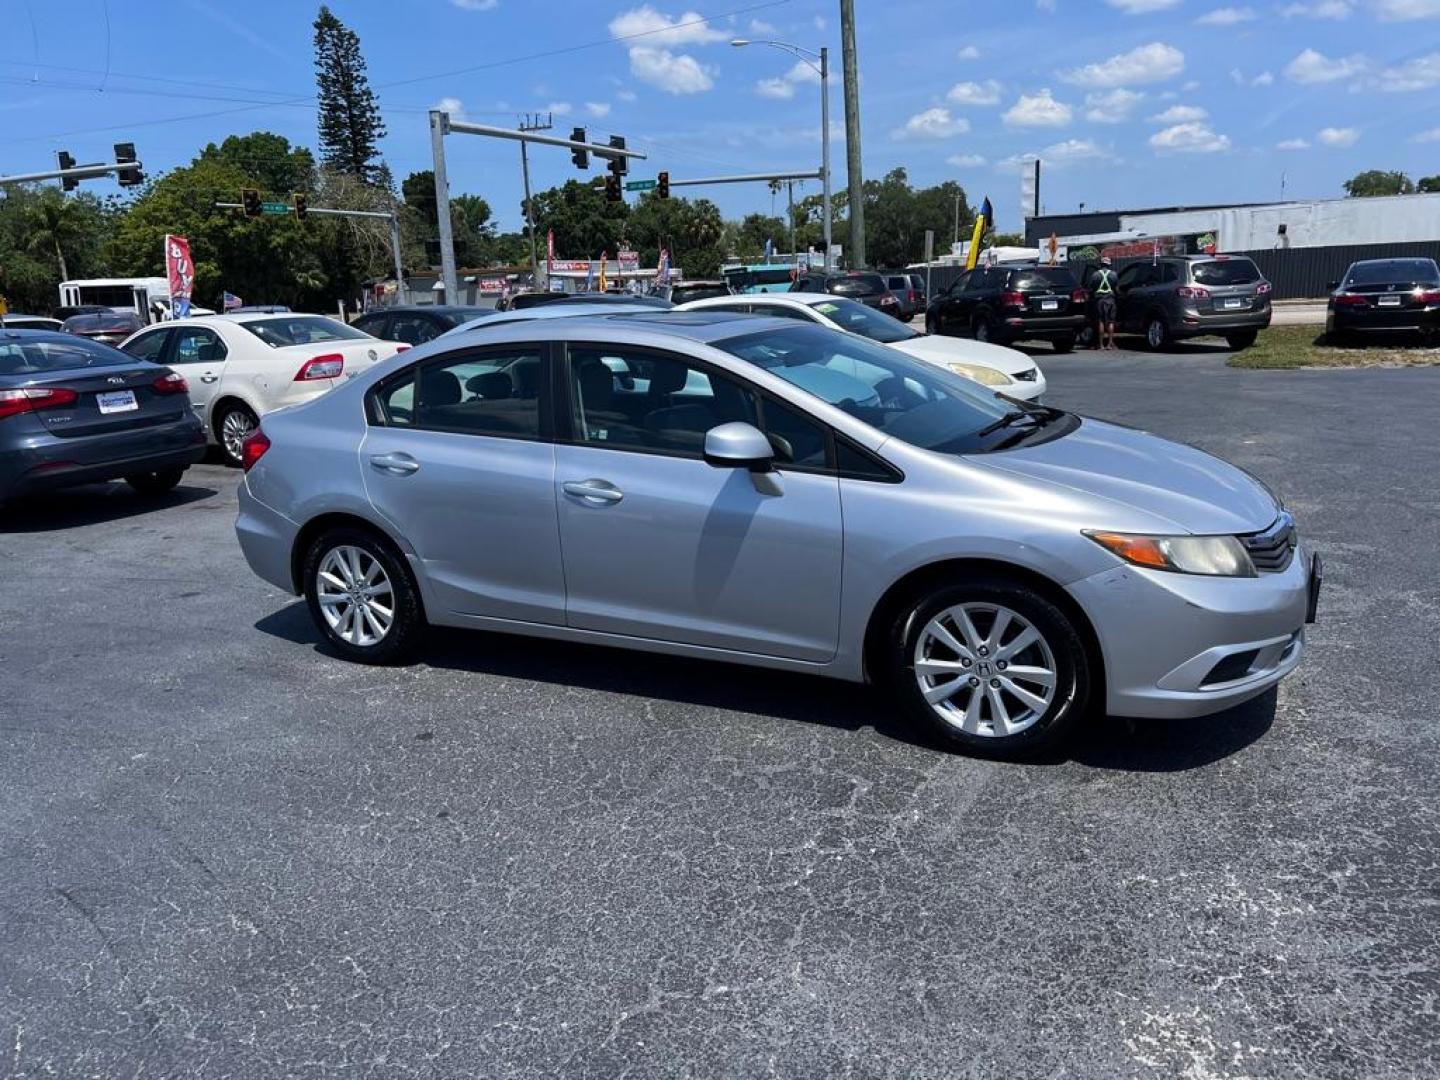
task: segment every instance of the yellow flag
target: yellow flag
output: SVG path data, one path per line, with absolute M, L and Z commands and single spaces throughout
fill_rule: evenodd
M 600 258 L 600 263 L 598 279 L 598 291 L 604 293 L 607 289 L 606 263 L 607 257 L 607 252 L 603 251 Z
M 973 270 L 978 263 L 981 244 L 986 233 L 991 226 L 993 217 L 993 209 L 990 201 L 987 196 L 977 217 L 966 262 L 966 270 Z

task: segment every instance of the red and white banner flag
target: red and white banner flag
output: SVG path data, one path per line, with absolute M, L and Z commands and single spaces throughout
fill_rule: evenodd
M 188 317 L 193 293 L 194 281 L 194 267 L 187 238 L 167 234 L 164 239 L 165 264 L 171 300 L 171 319 Z

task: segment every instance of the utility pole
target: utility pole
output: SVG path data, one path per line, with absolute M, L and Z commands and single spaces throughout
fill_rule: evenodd
M 789 224 L 790 244 L 792 260 L 792 265 L 794 265 L 797 253 L 796 231 L 794 214 L 793 181 L 787 179 L 786 183 L 787 191 L 787 216 Z
M 528 145 L 524 140 L 520 143 L 525 204 L 525 213 L 529 242 L 532 280 L 538 279 L 538 256 L 536 238 L 531 201 L 531 192 L 528 165 Z M 527 114 L 519 125 L 520 132 L 532 132 L 550 130 L 553 126 L 553 114 L 547 113 L 545 121 L 541 123 L 537 114 L 533 117 Z
M 454 253 L 453 236 L 444 150 L 444 137 L 449 128 L 449 113 L 432 109 L 429 113 L 442 273 L 446 303 L 453 304 L 458 303 L 458 276 Z
M 955 206 L 954 215 L 954 236 L 953 243 L 958 246 L 960 237 L 960 206 L 962 195 L 957 193 L 954 199 Z
M 848 209 L 850 232 L 850 265 L 856 268 L 866 266 L 863 196 L 863 180 L 856 43 L 854 0 L 840 0 L 843 73 L 847 152 Z

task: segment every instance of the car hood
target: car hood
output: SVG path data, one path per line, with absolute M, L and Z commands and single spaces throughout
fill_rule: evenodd
M 890 347 L 933 364 L 962 363 L 978 364 L 997 369 L 1012 376 L 1020 372 L 1033 369 L 1038 366 L 1032 357 L 1012 348 L 965 339 L 928 335 L 893 343 Z
M 1177 531 L 1198 534 L 1243 534 L 1263 530 L 1272 524 L 1281 510 L 1275 498 L 1261 483 L 1242 470 L 1204 452 L 1142 432 L 1086 418 L 1074 433 L 1042 444 L 975 458 L 989 467 L 1062 486 L 1128 506 L 1174 523 Z

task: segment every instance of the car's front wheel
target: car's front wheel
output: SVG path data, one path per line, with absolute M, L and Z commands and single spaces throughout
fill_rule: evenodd
M 215 434 L 227 460 L 233 465 L 243 465 L 243 445 L 246 439 L 258 429 L 259 421 L 254 412 L 245 405 L 236 401 L 224 406 L 216 416 L 214 422 Z
M 414 653 L 424 628 L 424 618 L 417 587 L 407 565 L 389 543 L 363 528 L 341 527 L 326 532 L 309 547 L 303 567 L 305 595 L 312 618 L 329 643 L 346 658 L 368 664 L 391 664 L 405 661 Z
M 908 604 L 894 625 L 889 644 L 890 683 L 917 724 L 961 751 L 992 757 L 1023 758 L 1056 744 L 1071 731 L 1086 709 L 1090 690 L 1090 673 L 1085 647 L 1069 616 L 1043 595 L 1021 584 L 976 582 L 951 585 Z

